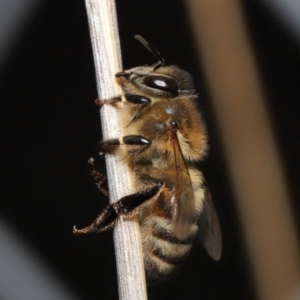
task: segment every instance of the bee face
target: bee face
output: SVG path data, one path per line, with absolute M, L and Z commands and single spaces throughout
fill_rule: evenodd
M 163 67 L 164 61 L 158 52 L 139 36 L 140 41 L 159 58 L 159 62 L 153 66 L 144 66 L 117 73 L 115 76 L 123 91 L 123 95 L 112 99 L 108 102 L 97 100 L 100 106 L 107 103 L 118 108 L 124 134 L 124 137 L 100 141 L 99 146 L 101 152 L 117 155 L 131 169 L 135 182 L 135 190 L 133 194 L 125 196 L 115 203 L 108 206 L 89 227 L 79 230 L 74 233 L 85 233 L 95 231 L 102 231 L 112 227 L 120 215 L 129 216 L 137 213 L 139 217 L 147 282 L 164 280 L 171 276 L 187 257 L 198 231 L 202 243 L 208 252 L 214 259 L 219 260 L 221 253 L 221 235 L 218 220 L 201 172 L 195 167 L 195 163 L 203 158 L 207 150 L 205 127 L 195 104 L 197 97 L 194 90 L 192 77 L 188 73 L 173 65 Z M 90 163 L 91 171 L 101 191 L 108 192 L 105 186 L 105 176 L 97 172 Z

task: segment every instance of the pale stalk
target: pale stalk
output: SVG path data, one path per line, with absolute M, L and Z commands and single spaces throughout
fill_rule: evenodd
M 98 95 L 99 99 L 108 99 L 121 94 L 120 87 L 115 83 L 114 74 L 122 70 L 119 38 L 115 4 L 113 0 L 86 0 L 86 5 L 95 64 Z M 119 291 L 119 299 L 126 300 L 136 300 L 147 299 L 142 250 L 139 226 L 136 216 L 135 218 L 124 221 L 121 217 L 114 230 L 114 241 L 117 267 Z M 132 193 L 130 186 L 130 175 L 125 165 L 110 154 L 106 158 L 107 175 L 109 187 L 109 191 L 110 203 L 114 202 L 123 196 Z M 122 136 L 122 130 L 121 130 L 116 109 L 109 105 L 104 105 L 100 110 L 103 138 L 117 138 Z M 95 263 L 101 263 L 101 261 Z

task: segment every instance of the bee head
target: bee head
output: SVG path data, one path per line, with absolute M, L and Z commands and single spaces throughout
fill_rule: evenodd
M 119 72 L 115 74 L 117 80 L 123 87 L 126 90 L 126 87 L 133 86 L 140 91 L 144 91 L 149 96 L 156 96 L 168 98 L 173 98 L 182 95 L 193 95 L 195 94 L 192 76 L 187 72 L 174 65 L 168 66 L 160 66 L 160 69 L 153 70 L 153 66 L 141 66 L 130 69 L 125 71 Z M 127 92 L 131 92 L 133 91 L 125 91 Z M 139 91 L 134 91 L 137 93 Z
M 141 66 L 120 72 L 116 73 L 115 76 L 118 83 L 121 84 L 125 92 L 139 94 L 141 91 L 144 92 L 145 96 L 161 98 L 173 98 L 182 95 L 192 95 L 195 93 L 193 84 L 193 80 L 190 74 L 174 65 L 165 66 L 165 61 L 159 52 L 141 36 L 135 35 L 134 37 L 146 47 L 159 61 L 153 66 Z

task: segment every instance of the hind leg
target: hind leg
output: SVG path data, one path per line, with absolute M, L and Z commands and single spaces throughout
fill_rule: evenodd
M 147 201 L 159 195 L 165 184 L 161 181 L 153 178 L 152 180 L 156 184 L 150 188 L 145 189 L 137 193 L 134 193 L 123 197 L 116 202 L 108 205 L 95 219 L 92 224 L 82 229 L 77 229 L 74 226 L 73 233 L 76 234 L 84 234 L 92 232 L 99 232 L 104 231 L 113 227 L 120 216 L 129 217 L 135 214 L 134 210 Z

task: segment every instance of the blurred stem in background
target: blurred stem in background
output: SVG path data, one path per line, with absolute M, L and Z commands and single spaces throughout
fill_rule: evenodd
M 38 11 L 46 1 L 44 0 L 40 1 L 36 0 L 1 0 L 0 7 L 0 70 L 7 56 L 9 56 L 9 50 L 13 49 L 14 46 L 31 21 L 31 19 Z
M 267 113 L 253 56 L 249 42 L 239 1 L 235 0 L 227 1 L 219 0 L 186 1 L 190 14 L 196 41 L 199 51 L 199 57 L 203 64 L 222 139 L 227 162 L 244 230 L 247 248 L 251 258 L 259 299 L 272 300 L 290 299 L 299 281 L 299 250 L 285 181 L 281 164 L 275 144 L 269 118 Z

